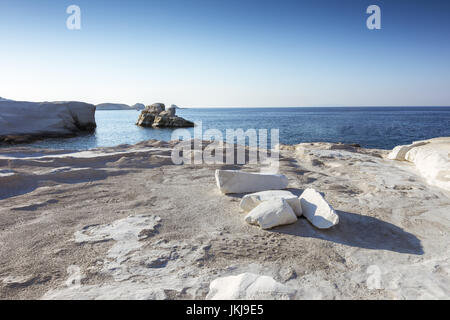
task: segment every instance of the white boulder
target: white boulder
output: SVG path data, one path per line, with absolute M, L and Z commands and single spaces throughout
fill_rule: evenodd
M 246 273 L 235 276 L 231 276 L 219 278 L 210 282 L 210 290 L 206 298 L 208 300 L 288 300 L 294 298 L 297 290 L 287 287 L 287 286 L 275 281 L 272 277 L 259 275 L 251 273 Z
M 249 193 L 270 190 L 276 190 L 285 189 L 288 185 L 288 180 L 286 176 L 279 174 L 257 173 L 251 173 L 234 170 L 216 170 L 215 174 L 217 185 L 221 192 L 225 194 L 242 193 Z
M 310 188 L 305 190 L 299 198 L 301 203 L 303 214 L 314 226 L 320 229 L 327 229 L 339 223 L 339 217 L 336 213 L 334 209 L 329 205 L 319 192 Z
M 273 228 L 277 226 L 295 223 L 297 221 L 297 217 L 292 209 L 284 199 L 274 199 L 270 201 L 265 201 L 261 203 L 256 207 L 252 210 L 249 213 L 245 218 L 245 221 L 250 224 L 259 225 L 263 229 L 269 229 Z
M 244 212 L 248 212 L 252 210 L 260 204 L 265 201 L 272 201 L 276 199 L 284 199 L 289 205 L 293 210 L 295 214 L 299 217 L 302 215 L 302 210 L 299 198 L 290 191 L 282 190 L 269 190 L 246 195 L 242 199 L 240 205 L 240 209 Z

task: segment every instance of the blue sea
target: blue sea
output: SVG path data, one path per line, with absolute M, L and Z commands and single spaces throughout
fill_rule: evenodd
M 178 115 L 192 121 L 202 121 L 203 130 L 214 128 L 218 129 L 225 134 L 225 129 L 279 129 L 279 139 L 282 144 L 295 144 L 305 142 L 317 142 L 321 141 L 330 142 L 357 143 L 367 148 L 392 149 L 395 145 L 408 144 L 413 141 L 442 136 L 450 136 L 450 107 L 322 107 L 310 108 L 197 108 L 176 110 Z M 173 129 L 162 129 L 142 128 L 135 125 L 139 115 L 138 111 L 96 111 L 97 128 L 95 133 L 64 139 L 49 139 L 39 141 L 26 145 L 36 147 L 45 148 L 79 150 L 125 144 L 134 144 L 148 139 L 171 140 Z

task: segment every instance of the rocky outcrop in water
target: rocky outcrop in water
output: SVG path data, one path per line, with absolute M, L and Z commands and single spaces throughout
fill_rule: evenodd
M 176 115 L 176 110 L 173 106 L 166 110 L 164 103 L 156 103 L 146 107 L 141 113 L 137 122 L 136 125 L 144 127 L 163 128 L 177 128 L 194 127 L 194 123 Z

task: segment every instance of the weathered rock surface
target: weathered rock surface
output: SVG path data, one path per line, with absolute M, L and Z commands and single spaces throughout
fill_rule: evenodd
M 174 117 L 176 115 L 176 111 L 177 107 L 174 105 L 173 105 L 168 109 L 169 115 L 169 116 Z
M 271 190 L 279 190 L 287 188 L 289 182 L 286 176 L 279 174 L 253 173 L 246 172 L 235 170 L 216 170 L 215 175 L 217 185 L 221 192 L 225 194 L 242 193 L 247 193 Z
M 210 245 L 195 241 L 187 243 L 181 241 L 153 240 L 158 234 L 161 220 L 158 216 L 143 214 L 137 214 L 105 224 L 88 225 L 75 233 L 75 242 L 81 245 L 101 246 L 104 242 L 114 242 L 113 246 L 109 248 L 103 260 L 97 260 L 96 264 L 85 270 L 79 270 L 79 276 L 85 278 L 85 272 L 99 274 L 106 278 L 101 284 L 77 285 L 66 281 L 64 285 L 47 292 L 41 299 L 47 300 L 52 299 L 88 300 L 117 299 L 121 300 L 138 299 L 168 299 L 174 295 L 187 294 L 194 297 L 200 288 L 201 279 L 205 277 L 196 269 L 206 258 Z
M 404 145 L 398 146 L 393 149 L 391 153 L 388 154 L 387 158 L 392 160 L 405 161 L 406 161 L 406 154 L 412 149 L 426 144 L 426 142 L 415 142 L 409 145 Z
M 17 147 L 0 148 L 0 179 L 18 179 L 0 181 L 0 299 L 57 299 L 204 299 L 208 293 L 211 282 L 218 278 L 248 273 L 267 276 L 297 291 L 294 299 L 448 299 L 450 284 L 449 231 L 450 193 L 428 184 L 411 162 L 385 160 L 388 151 L 360 148 L 356 152 L 330 150 L 330 143 L 307 143 L 299 145 L 305 151 L 299 154 L 296 147 L 281 147 L 279 172 L 289 177 L 289 190 L 297 194 L 307 187 L 326 192 L 326 199 L 338 212 L 340 225 L 322 232 L 305 219 L 300 219 L 294 224 L 276 228 L 269 232 L 247 225 L 236 211 L 240 200 L 239 196 L 218 196 L 213 176 L 218 166 L 173 165 L 170 154 L 177 142 L 148 141 L 132 146 L 118 146 L 78 152 Z M 67 287 L 68 280 L 73 279 L 68 267 L 72 265 L 79 265 L 82 278 L 80 288 Z M 125 218 L 150 214 L 160 217 L 159 227 L 151 229 L 152 222 Z M 260 165 L 238 166 L 245 171 L 259 172 Z M 119 236 L 120 225 L 130 230 L 130 238 Z M 83 242 L 74 242 L 75 235 L 79 234 L 90 237 Z M 311 160 L 321 161 L 321 166 L 316 166 Z
M 160 112 L 165 111 L 165 105 L 162 103 L 155 103 L 151 105 L 146 107 L 145 110 L 151 112 L 151 113 L 155 113 L 159 114 Z
M 269 190 L 246 195 L 242 199 L 240 205 L 241 211 L 245 212 L 249 212 L 255 208 L 260 204 L 265 201 L 272 201 L 278 199 L 284 199 L 293 210 L 298 217 L 302 215 L 302 210 L 299 198 L 290 191 L 282 190 Z
M 301 203 L 303 214 L 314 226 L 320 229 L 326 229 L 330 228 L 339 223 L 339 217 L 336 213 L 334 209 L 329 205 L 319 192 L 311 188 L 307 188 L 302 194 L 299 198 Z
M 245 221 L 250 224 L 259 225 L 263 229 L 270 229 L 278 226 L 290 224 L 297 222 L 297 216 L 287 202 L 283 199 L 271 199 L 273 200 L 263 202 L 253 209 L 249 213 L 245 218 Z
M 208 300 L 287 300 L 292 299 L 295 295 L 296 291 L 282 284 L 275 281 L 272 277 L 259 275 L 251 273 L 245 273 L 235 276 L 231 276 L 219 278 L 211 282 L 210 286 L 210 290 L 206 298 Z
M 72 136 L 84 131 L 92 131 L 96 128 L 95 115 L 96 106 L 90 104 L 79 102 L 44 102 L 40 103 L 5 100 L 0 102 L 0 141 L 9 142 L 26 142 L 38 138 Z
M 176 109 L 172 107 L 166 110 L 165 105 L 161 103 L 157 103 L 147 106 L 141 113 L 136 124 L 139 126 L 147 127 L 162 128 L 179 128 L 194 127 L 194 123 L 185 119 L 181 117 L 176 116 Z

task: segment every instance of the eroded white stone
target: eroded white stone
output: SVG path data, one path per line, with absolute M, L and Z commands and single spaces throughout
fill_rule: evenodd
M 225 194 L 240 193 L 249 193 L 270 190 L 276 190 L 285 189 L 288 185 L 288 180 L 286 176 L 279 174 L 251 173 L 235 170 L 216 170 L 215 174 L 217 185 L 221 192 Z
M 387 155 L 388 159 L 401 161 L 405 161 L 406 159 L 406 154 L 412 149 L 416 147 L 421 146 L 426 144 L 426 142 L 420 141 L 421 142 L 416 142 L 412 144 L 408 145 L 403 145 L 397 146 Z
M 435 141 L 431 140 L 431 143 L 414 148 L 407 152 L 404 160 L 414 163 L 419 172 L 427 181 L 430 184 L 444 189 L 450 191 L 450 137 L 446 140 L 439 140 Z
M 219 278 L 211 282 L 210 286 L 210 290 L 206 298 L 208 300 L 272 300 L 287 300 L 291 299 L 295 296 L 296 290 L 290 288 L 282 284 L 277 282 L 272 278 L 268 276 L 262 276 L 251 273 L 244 273 L 239 275 Z
M 441 188 L 450 191 L 450 137 L 442 137 L 423 141 L 419 141 L 407 146 L 398 146 L 389 154 L 388 158 L 394 160 L 407 161 L 413 163 L 421 175 L 426 179 L 429 184 L 440 187 Z
M 245 218 L 245 221 L 250 224 L 259 225 L 263 229 L 270 229 L 277 226 L 295 223 L 297 221 L 297 217 L 292 209 L 284 199 L 274 199 L 270 201 L 265 201 L 261 203 L 256 207 L 252 210 L 249 213 Z
M 290 191 L 282 190 L 269 190 L 246 195 L 242 199 L 240 205 L 241 211 L 245 212 L 249 212 L 260 204 L 265 201 L 272 201 L 276 199 L 284 199 L 289 205 L 293 210 L 295 214 L 299 217 L 302 215 L 302 210 L 299 198 Z
M 314 226 L 320 229 L 326 229 L 330 228 L 339 223 L 339 217 L 336 213 L 334 209 L 330 206 L 320 193 L 315 190 L 311 188 L 307 188 L 302 194 L 299 198 L 301 203 L 303 214 Z

